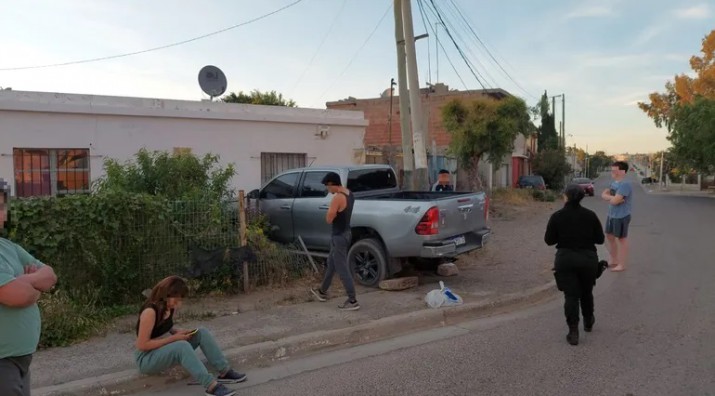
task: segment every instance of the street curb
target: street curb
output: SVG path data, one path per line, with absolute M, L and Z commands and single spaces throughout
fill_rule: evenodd
M 517 293 L 511 293 L 494 300 L 438 309 L 426 309 L 378 319 L 351 327 L 332 330 L 317 331 L 230 349 L 223 352 L 234 367 L 265 366 L 277 361 L 293 359 L 310 354 L 349 345 L 354 346 L 392 338 L 427 329 L 446 326 L 491 315 L 496 310 L 514 306 L 532 304 L 556 295 L 555 281 Z M 180 368 L 175 368 L 164 376 L 144 376 L 133 369 L 31 390 L 34 396 L 52 396 L 123 395 L 150 389 L 154 390 L 183 380 L 189 376 Z

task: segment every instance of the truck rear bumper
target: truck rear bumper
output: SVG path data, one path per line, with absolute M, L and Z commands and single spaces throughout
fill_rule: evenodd
M 454 257 L 467 252 L 477 249 L 482 248 L 488 241 L 491 231 L 490 229 L 483 229 L 481 230 L 464 235 L 464 243 L 460 244 L 459 238 L 452 238 L 439 241 L 435 241 L 425 242 L 422 247 L 420 257 L 427 258 Z

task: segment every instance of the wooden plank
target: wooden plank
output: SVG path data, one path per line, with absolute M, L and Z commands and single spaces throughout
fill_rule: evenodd
M 288 252 L 293 254 L 297 254 L 315 257 L 327 258 L 329 255 L 328 253 L 310 252 L 311 251 L 305 252 L 305 251 L 289 249 Z
M 239 196 L 238 205 L 240 224 L 240 246 L 244 248 L 247 244 L 247 221 L 246 217 L 245 196 L 244 190 L 239 190 Z M 244 292 L 249 292 L 249 277 L 248 264 L 245 260 L 242 264 L 243 276 L 243 284 Z
M 316 274 L 319 272 L 316 264 L 312 256 L 308 250 L 301 236 L 299 234 L 298 239 L 302 247 L 304 252 L 307 256 Z

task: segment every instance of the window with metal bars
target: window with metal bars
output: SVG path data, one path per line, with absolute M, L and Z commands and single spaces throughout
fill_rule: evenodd
M 263 185 L 276 175 L 284 171 L 292 169 L 305 167 L 307 155 L 306 153 L 267 153 L 263 152 L 261 155 L 261 184 Z
M 85 193 L 90 192 L 90 176 L 89 149 L 50 149 L 28 148 L 13 148 L 14 171 L 16 190 L 16 196 L 21 197 L 46 196 L 59 196 L 68 194 Z

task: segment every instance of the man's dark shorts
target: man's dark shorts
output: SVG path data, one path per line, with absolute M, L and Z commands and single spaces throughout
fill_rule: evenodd
M 631 216 L 629 215 L 623 218 L 612 218 L 608 217 L 606 221 L 605 229 L 605 233 L 612 235 L 619 239 L 624 238 L 628 236 L 629 225 L 631 220 Z
M 25 355 L 27 356 L 6 358 L 0 359 L 0 395 L 5 396 L 30 396 L 30 366 L 32 359 L 32 355 Z

